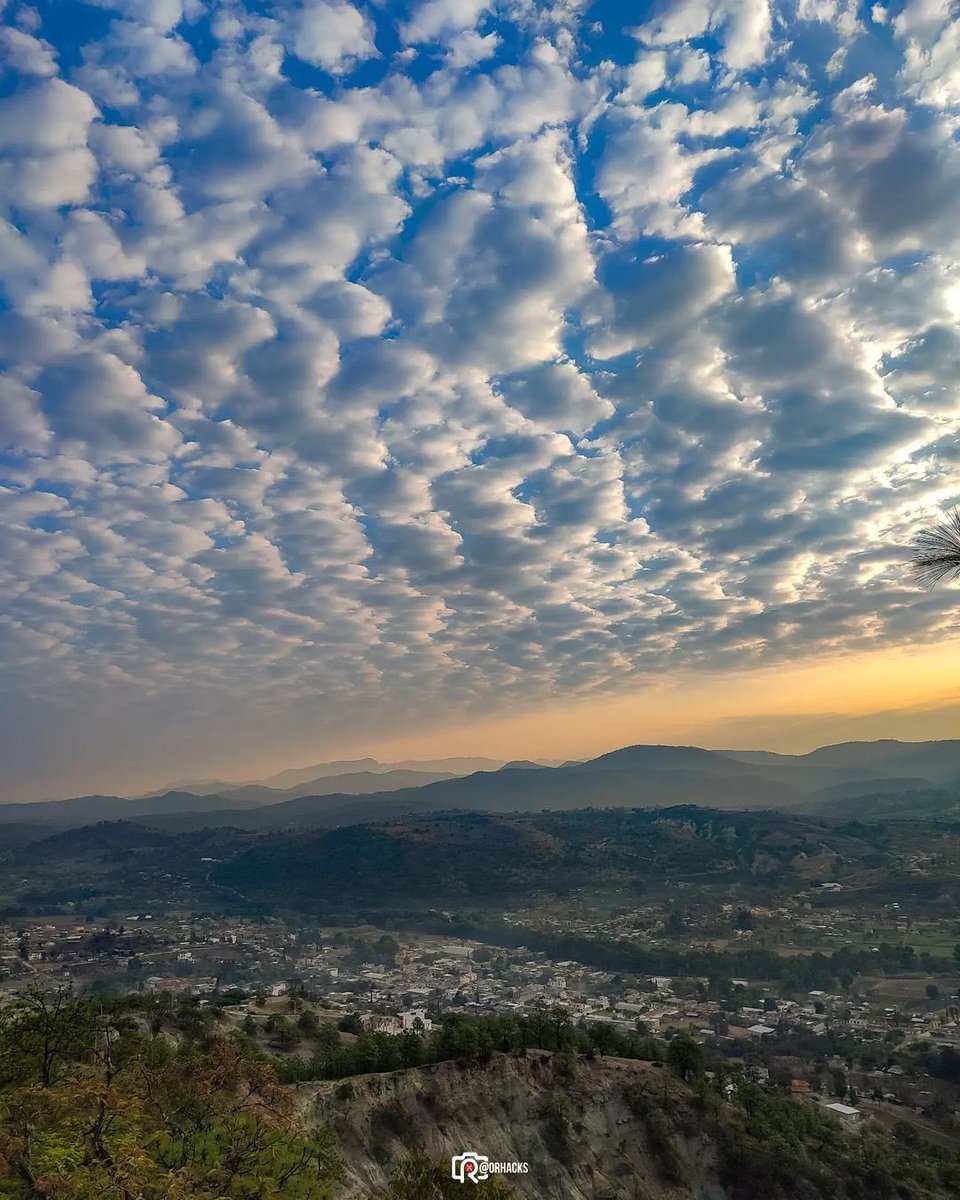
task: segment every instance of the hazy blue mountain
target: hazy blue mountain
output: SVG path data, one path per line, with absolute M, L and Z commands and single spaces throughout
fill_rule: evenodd
M 408 760 L 386 763 L 371 758 L 354 760 L 344 760 L 285 770 L 257 782 L 263 786 L 284 789 L 297 786 L 318 779 L 341 775 L 371 772 L 381 774 L 402 770 L 453 776 L 464 775 L 481 770 L 497 770 L 504 761 L 480 757 L 451 758 L 428 760 Z
M 137 799 L 161 796 L 171 792 L 186 792 L 201 796 L 217 794 L 244 786 L 249 782 L 245 780 L 194 780 L 186 779 L 172 782 L 163 787 L 157 788 L 144 793 L 138 794 Z
M 886 741 L 825 747 L 805 755 L 783 755 L 770 752 L 715 751 L 692 746 L 637 745 L 622 748 L 586 761 L 551 769 L 521 764 L 386 794 L 373 792 L 359 802 L 346 795 L 305 795 L 253 814 L 228 814 L 237 825 L 277 829 L 286 825 L 341 825 L 358 821 L 390 819 L 403 813 L 463 809 L 499 812 L 596 807 L 648 807 L 681 804 L 699 804 L 728 809 L 784 808 L 801 810 L 824 798 L 824 788 L 842 787 L 825 797 L 905 794 L 949 781 L 960 772 L 960 741 L 917 743 Z
M 290 768 L 256 781 L 260 786 L 282 789 L 296 786 L 301 783 L 332 776 L 350 774 L 361 772 L 379 772 L 382 765 L 374 758 L 364 758 L 355 760 L 340 760 L 315 764 L 300 768 Z
M 115 797 L 87 797 L 38 805 L 9 805 L 0 809 L 0 821 L 54 822 L 64 826 L 122 817 L 177 831 L 210 826 L 267 829 L 291 826 L 331 826 L 395 818 L 401 814 L 459 810 L 502 812 L 591 807 L 652 807 L 691 803 L 726 809 L 781 808 L 799 810 L 843 797 L 905 795 L 919 790 L 956 787 L 960 774 L 960 740 L 923 743 L 861 742 L 824 747 L 802 756 L 760 751 L 715 751 L 692 746 L 635 745 L 609 752 L 591 760 L 547 768 L 525 759 L 503 765 L 497 760 L 447 759 L 389 769 L 374 760 L 351 760 L 340 774 L 314 777 L 278 790 L 257 786 L 236 787 L 221 795 L 198 797 L 179 791 L 129 802 Z M 490 768 L 466 775 L 440 770 L 440 764 L 460 769 L 478 760 Z M 376 770 L 352 770 L 367 762 L 375 762 Z M 276 780 L 301 773 L 299 769 L 272 777 Z
M 0 825 L 40 822 L 49 825 L 68 827 L 84 825 L 102 821 L 127 820 L 155 814 L 164 815 L 194 813 L 216 814 L 220 810 L 242 810 L 256 805 L 255 800 L 247 803 L 216 796 L 198 797 L 192 793 L 171 791 L 162 795 L 130 799 L 116 796 L 94 795 L 54 801 L 0 805 Z
M 396 770 L 383 772 L 362 771 L 314 779 L 296 786 L 284 789 L 272 788 L 256 785 L 249 785 L 224 791 L 219 795 L 226 800 L 234 799 L 272 805 L 307 795 L 320 796 L 334 794 L 362 795 L 377 792 L 385 792 L 406 788 L 417 788 L 432 783 L 457 777 L 450 773 L 407 770 Z
M 806 773 L 832 776 L 831 782 L 871 778 L 920 778 L 938 782 L 953 780 L 960 774 L 960 740 L 955 739 L 924 742 L 907 742 L 886 739 L 872 742 L 851 742 L 821 747 L 802 755 L 786 755 L 763 751 L 723 751 L 727 757 L 756 766 L 778 767 Z
M 914 821 L 919 820 L 935 820 L 960 822 L 960 792 L 935 788 L 912 788 L 907 791 L 862 793 L 834 796 L 810 804 L 806 811 L 809 816 L 818 815 L 833 820 L 887 821 L 892 820 Z
M 302 788 L 322 780 L 355 775 L 390 774 L 400 771 L 414 772 L 438 778 L 466 775 L 481 770 L 495 770 L 503 765 L 503 760 L 483 757 L 455 757 L 430 760 L 405 760 L 397 762 L 382 762 L 373 758 L 324 762 L 305 767 L 287 769 L 264 778 L 224 780 L 182 780 L 143 794 L 147 797 L 163 795 L 171 791 L 190 792 L 197 795 L 224 794 L 236 794 L 240 789 L 257 787 L 291 795 L 294 788 L 299 789 L 298 794 L 304 794 Z M 362 792 L 363 788 L 343 787 L 343 792 Z M 535 765 L 556 765 L 544 762 Z
M 156 820 L 161 827 L 182 830 L 218 823 L 258 829 L 292 826 L 331 826 L 389 819 L 408 813 L 425 813 L 449 810 L 475 810 L 498 812 L 575 809 L 590 806 L 599 808 L 638 807 L 699 803 L 729 809 L 787 807 L 802 802 L 803 792 L 788 782 L 761 778 L 715 751 L 676 747 L 632 747 L 587 763 L 556 768 L 510 767 L 391 792 L 379 792 L 360 797 L 343 794 L 309 795 L 246 811 L 222 811 L 216 814 L 168 814 Z
M 713 771 L 729 774 L 744 774 L 743 767 L 733 762 L 724 752 L 708 750 L 692 746 L 641 744 L 617 749 L 580 764 L 572 764 L 566 769 L 613 770 L 632 770 L 637 771 L 660 770 L 696 770 Z
M 929 780 L 908 777 L 904 778 L 880 779 L 847 781 L 830 785 L 812 792 L 809 796 L 810 801 L 816 803 L 832 800 L 884 795 L 897 795 L 901 796 L 930 790 L 931 785 Z

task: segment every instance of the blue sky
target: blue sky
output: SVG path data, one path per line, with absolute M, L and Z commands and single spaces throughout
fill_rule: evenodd
M 506 2 L 200 4 L 195 0 L 56 0 L 34 5 L 4 2 L 0 35 L 0 504 L 0 727 L 9 799 L 152 780 L 178 762 L 195 770 L 367 747 L 427 730 L 457 731 L 496 717 L 638 692 L 676 674 L 731 672 L 952 639 L 957 627 L 951 592 L 919 595 L 903 574 L 904 551 L 917 527 L 960 496 L 956 440 L 960 375 L 960 27 L 955 4 L 936 0 L 869 6 L 826 0 L 682 0 L 666 5 Z

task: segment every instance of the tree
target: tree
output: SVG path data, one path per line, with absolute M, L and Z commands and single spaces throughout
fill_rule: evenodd
M 588 1028 L 587 1033 L 591 1044 L 601 1056 L 607 1055 L 617 1043 L 617 1037 L 616 1032 L 611 1025 L 605 1022 L 593 1022 Z
M 217 1037 L 200 1050 L 188 1045 L 175 1049 L 159 1038 L 141 1043 L 121 1072 L 109 1066 L 102 1075 L 87 1070 L 64 1076 L 50 1088 L 24 1087 L 0 1093 L 0 1161 L 4 1161 L 0 1193 L 11 1198 L 48 1196 L 76 1200 L 213 1200 L 326 1200 L 342 1169 L 331 1133 L 322 1127 L 308 1136 L 300 1125 L 295 1098 L 279 1085 L 270 1065 L 244 1057 L 232 1043 Z M 104 1051 L 106 1062 L 113 1060 L 109 1042 Z
M 546 1030 L 547 1012 L 545 1003 L 541 998 L 537 998 L 533 1003 L 531 1007 L 531 1026 L 535 1034 L 537 1041 L 537 1047 L 543 1050 L 544 1034 Z
M 923 587 L 930 589 L 940 582 L 953 580 L 960 576 L 960 509 L 954 508 L 937 524 L 920 532 L 917 536 L 909 567 L 914 579 Z
M 265 1030 L 270 1036 L 273 1045 L 282 1050 L 289 1050 L 299 1041 L 300 1035 L 296 1026 L 287 1018 L 279 1014 L 272 1014 L 268 1019 L 265 1025 Z
M 554 1050 L 562 1050 L 565 1045 L 569 1044 L 572 1034 L 571 1026 L 567 1012 L 561 1005 L 555 1003 L 550 1010 L 551 1031 L 553 1036 Z
M 296 1023 L 298 1028 L 303 1035 L 309 1037 L 314 1037 L 318 1033 L 320 1024 L 319 1019 L 314 1011 L 308 1010 L 304 1010 L 300 1014 Z
M 98 1030 L 97 1016 L 90 1001 L 75 998 L 71 988 L 62 986 L 47 992 L 37 983 L 16 999 L 14 1003 L 0 1010 L 0 1082 L 38 1083 L 43 1089 L 51 1086 L 65 1062 L 82 1057 L 93 1050 Z
M 682 1080 L 688 1081 L 702 1074 L 704 1057 L 702 1047 L 687 1034 L 679 1034 L 670 1041 L 667 1053 L 667 1063 Z

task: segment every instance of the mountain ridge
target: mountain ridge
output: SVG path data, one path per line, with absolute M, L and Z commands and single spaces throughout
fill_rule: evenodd
M 181 790 L 127 800 L 120 797 L 90 796 L 65 800 L 0 806 L 0 823 L 45 821 L 62 825 L 109 819 L 132 819 L 174 830 L 233 825 L 251 829 L 281 828 L 287 825 L 336 825 L 391 818 L 406 813 L 465 810 L 500 812 L 593 807 L 643 807 L 688 803 L 728 809 L 780 808 L 802 810 L 835 796 L 906 795 L 917 791 L 960 787 L 960 740 L 912 742 L 884 741 L 840 743 L 795 756 L 769 751 L 724 751 L 692 746 L 640 744 L 615 749 L 587 761 L 547 767 L 528 760 L 480 760 L 500 766 L 463 775 L 404 771 L 358 771 L 316 779 L 283 790 L 251 785 L 200 797 Z M 342 760 L 355 765 L 369 760 Z

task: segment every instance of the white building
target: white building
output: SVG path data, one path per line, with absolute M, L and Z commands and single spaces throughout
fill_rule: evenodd
M 433 1029 L 433 1024 L 427 1014 L 426 1010 L 420 1007 L 404 1011 L 399 1014 L 403 1032 L 420 1030 L 427 1032 Z
M 863 1118 L 863 1113 L 857 1108 L 837 1102 L 834 1102 L 823 1105 L 824 1109 L 840 1119 L 843 1124 L 850 1126 L 859 1124 Z

